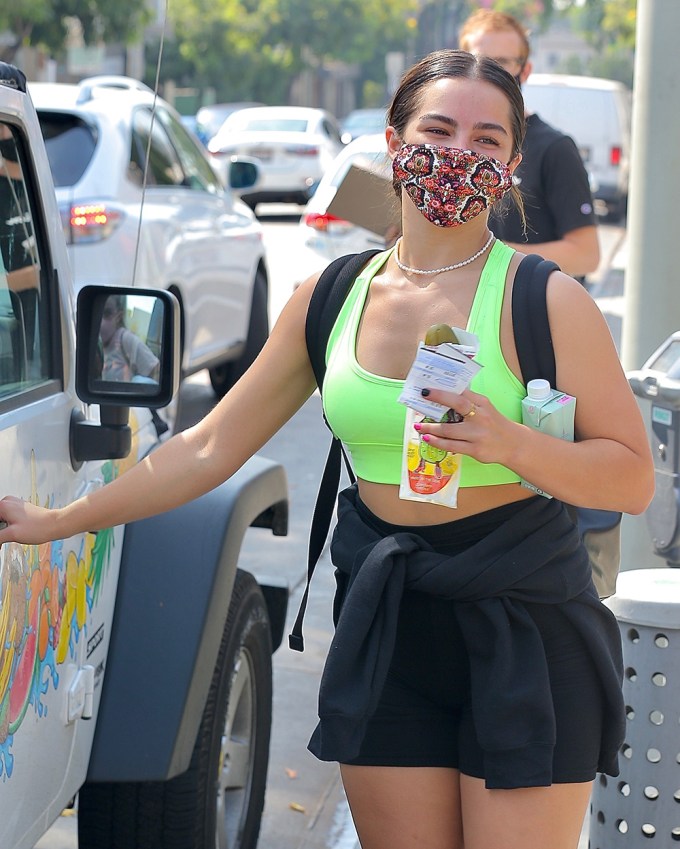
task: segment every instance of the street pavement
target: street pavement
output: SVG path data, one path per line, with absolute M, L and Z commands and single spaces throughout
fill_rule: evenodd
M 317 761 L 305 748 L 315 724 L 318 684 L 331 635 L 331 605 L 335 585 L 327 549 L 316 569 L 304 624 L 305 650 L 302 654 L 291 651 L 285 642 L 274 657 L 274 713 L 266 800 L 258 849 L 359 849 L 336 765 Z M 288 581 L 291 590 L 286 636 L 291 628 L 304 587 L 308 535 L 313 507 L 329 441 L 320 413 L 320 399 L 316 393 L 289 423 L 259 452 L 285 465 L 291 495 L 289 536 L 273 538 L 265 529 L 249 529 L 242 553 L 241 565 L 263 579 L 267 575 Z M 588 279 L 588 288 L 603 309 L 618 345 L 623 311 L 623 277 L 626 257 L 625 232 L 620 228 L 606 229 L 600 269 Z M 215 401 L 204 373 L 189 380 L 181 392 L 180 415 L 185 426 L 201 417 Z M 76 812 L 67 812 L 36 845 L 35 849 L 77 849 Z M 273 288 L 272 317 L 276 316 L 285 302 L 292 277 L 280 277 Z M 290 251 L 290 224 L 276 231 L 266 228 L 266 239 L 277 240 L 274 252 Z M 291 264 L 275 258 L 270 251 L 270 266 L 273 275 Z M 587 816 L 578 849 L 588 849 L 588 820 Z

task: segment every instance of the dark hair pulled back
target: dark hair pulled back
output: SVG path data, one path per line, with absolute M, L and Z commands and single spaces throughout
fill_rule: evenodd
M 524 103 L 520 87 L 514 77 L 492 59 L 474 55 L 463 50 L 447 49 L 430 53 L 404 73 L 387 112 L 387 124 L 393 127 L 402 139 L 407 125 L 419 107 L 424 89 L 439 79 L 448 78 L 460 78 L 485 81 L 496 87 L 505 95 L 510 107 L 512 139 L 512 159 L 521 152 L 526 128 Z M 510 193 L 524 222 L 523 200 L 519 191 L 514 185 Z M 399 199 L 402 193 L 399 185 L 395 184 L 395 193 Z
M 460 78 L 485 81 L 499 89 L 506 97 L 510 105 L 512 137 L 512 158 L 521 152 L 525 131 L 524 103 L 520 88 L 514 77 L 491 59 L 474 55 L 461 50 L 447 49 L 431 53 L 405 72 L 393 97 L 387 113 L 387 123 L 396 129 L 402 138 L 407 124 L 416 112 L 420 103 L 423 91 L 428 85 L 442 78 Z

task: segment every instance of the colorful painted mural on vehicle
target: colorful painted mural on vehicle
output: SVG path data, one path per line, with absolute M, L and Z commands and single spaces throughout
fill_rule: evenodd
M 109 564 L 113 541 L 113 528 L 70 540 L 37 545 L 6 544 L 0 551 L 0 775 L 4 781 L 11 777 L 14 769 L 13 743 L 29 710 L 41 718 L 47 715 L 46 696 L 50 687 L 57 691 L 60 683 L 59 666 L 75 656 L 77 644 L 85 637 L 87 616 L 98 596 Z M 122 471 L 121 464 L 108 462 L 102 465 L 103 481 L 108 482 Z M 40 500 L 34 482 L 31 503 L 38 504 Z M 35 455 L 31 459 L 35 483 Z M 50 497 L 45 504 L 54 503 Z

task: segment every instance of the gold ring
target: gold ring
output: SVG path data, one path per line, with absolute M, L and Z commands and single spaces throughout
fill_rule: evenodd
M 463 418 L 473 417 L 476 413 L 476 406 L 473 402 L 473 404 L 470 410 L 467 414 L 464 414 Z

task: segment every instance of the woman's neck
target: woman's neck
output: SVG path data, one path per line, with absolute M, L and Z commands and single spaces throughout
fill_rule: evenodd
M 418 269 L 436 269 L 466 261 L 485 246 L 489 239 L 490 233 L 487 223 L 487 215 L 479 216 L 469 223 L 453 227 L 445 228 L 432 225 L 416 210 L 419 220 L 408 221 L 409 216 L 404 215 L 402 236 L 398 246 L 400 263 Z

